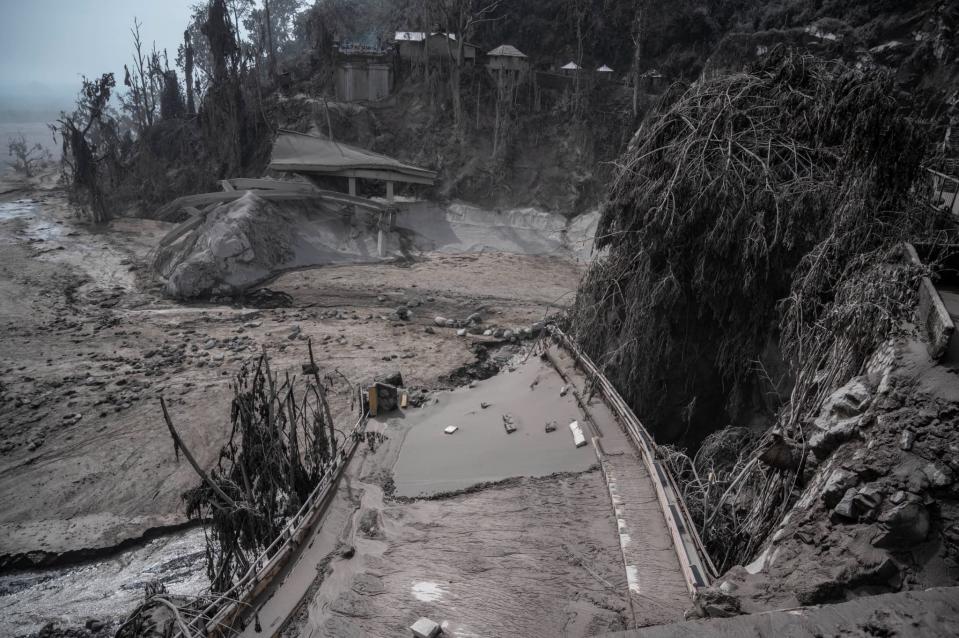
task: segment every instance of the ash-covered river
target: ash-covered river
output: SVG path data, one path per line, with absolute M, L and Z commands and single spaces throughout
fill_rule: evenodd
M 393 471 L 397 496 L 414 497 L 459 490 L 481 483 L 522 476 L 536 477 L 561 472 L 582 472 L 598 461 L 592 446 L 575 447 L 568 423 L 582 418 L 573 394 L 563 392 L 564 382 L 553 369 L 536 357 L 532 358 L 475 385 L 436 395 L 436 403 L 419 411 L 406 413 L 405 418 L 414 420 Z M 444 432 L 449 425 L 458 428 L 451 435 Z M 515 430 L 508 434 L 505 426 L 508 421 Z M 589 432 L 585 423 L 581 423 L 584 431 Z
M 141 546 L 102 560 L 61 568 L 19 572 L 0 576 L 0 636 L 14 638 L 35 633 L 51 620 L 63 626 L 83 626 L 87 620 L 94 619 L 114 625 L 120 622 L 143 600 L 145 584 L 158 581 L 173 595 L 197 595 L 210 584 L 205 573 L 204 538 L 202 529 L 192 529 L 152 540 Z

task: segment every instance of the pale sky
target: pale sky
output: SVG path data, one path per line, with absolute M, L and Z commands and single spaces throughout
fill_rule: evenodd
M 111 71 L 115 72 L 118 85 L 122 83 L 124 63 L 130 63 L 132 52 L 132 40 L 130 32 L 135 16 L 142 23 L 141 36 L 149 49 L 155 40 L 158 51 L 167 48 L 172 64 L 191 12 L 190 7 L 200 0 L 0 0 L 0 91 L 26 88 L 38 94 L 48 89 L 58 95 L 67 90 L 74 94 L 79 88 L 81 75 L 92 77 Z

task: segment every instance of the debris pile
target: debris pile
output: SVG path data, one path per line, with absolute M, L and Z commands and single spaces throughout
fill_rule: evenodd
M 697 83 L 640 128 L 621 161 L 596 237 L 606 256 L 594 262 L 578 292 L 571 316 L 572 329 L 586 353 L 598 363 L 661 442 L 710 446 L 691 460 L 678 450 L 668 453 L 702 537 L 720 569 L 751 560 L 797 499 L 803 484 L 803 466 L 814 442 L 823 452 L 841 442 L 853 424 L 842 421 L 814 434 L 808 427 L 831 393 L 862 372 L 869 357 L 889 338 L 909 332 L 924 267 L 908 259 L 901 246 L 909 241 L 932 247 L 955 235 L 954 222 L 916 197 L 926 146 L 925 125 L 916 119 L 914 107 L 894 94 L 891 77 L 877 71 L 861 71 L 780 48 L 746 72 Z M 747 437 L 705 438 L 729 424 L 748 426 Z
M 166 294 L 183 299 L 214 296 L 235 296 L 281 271 L 302 266 L 373 261 L 375 253 L 375 234 L 357 232 L 353 224 L 361 224 L 360 220 L 296 201 L 267 201 L 251 191 L 235 201 L 221 205 L 186 222 L 168 236 L 167 243 L 161 245 L 154 258 L 154 269 L 166 282 Z
M 806 427 L 808 455 L 802 468 L 802 495 L 761 548 L 758 558 L 749 565 L 733 567 L 716 582 L 719 592 L 732 595 L 745 613 L 771 608 L 839 602 L 864 590 L 873 593 L 956 585 L 955 575 L 959 562 L 959 385 L 956 373 L 931 361 L 922 342 L 902 338 L 886 347 L 896 355 L 885 368 L 871 367 L 865 375 L 856 377 L 830 395 Z M 741 515 L 748 516 L 749 504 L 738 503 Z
M 190 518 L 208 520 L 207 569 L 213 592 L 225 592 L 248 570 L 254 558 L 277 538 L 289 518 L 299 510 L 335 458 L 341 445 L 325 395 L 326 391 L 309 345 L 310 362 L 305 368 L 305 382 L 300 384 L 288 375 L 282 378 L 271 370 L 266 354 L 243 366 L 234 382 L 230 418 L 233 425 L 229 441 L 222 447 L 217 466 L 208 474 L 200 469 L 177 432 L 162 400 L 163 414 L 173 439 L 176 453 L 183 452 L 202 479 L 200 485 L 184 494 Z
M 621 160 L 597 232 L 597 248 L 608 251 L 592 265 L 578 292 L 570 327 L 587 354 L 596 361 L 661 441 L 694 445 L 725 423 L 746 423 L 757 413 L 770 419 L 779 407 L 776 396 L 789 396 L 788 379 L 802 364 L 818 370 L 832 352 L 852 374 L 909 307 L 915 273 L 905 270 L 891 278 L 884 263 L 903 240 L 931 238 L 936 219 L 912 197 L 926 147 L 926 126 L 914 118 L 912 107 L 898 99 L 890 77 L 878 71 L 866 72 L 779 49 L 747 72 L 700 81 L 641 125 Z M 839 305 L 836 290 L 861 302 L 856 308 Z

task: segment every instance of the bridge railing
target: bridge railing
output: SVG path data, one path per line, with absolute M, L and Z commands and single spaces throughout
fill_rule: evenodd
M 246 573 L 227 591 L 217 594 L 197 616 L 173 634 L 175 638 L 193 638 L 199 636 L 231 636 L 239 631 L 233 625 L 267 587 L 294 555 L 310 530 L 322 514 L 339 478 L 359 444 L 369 415 L 365 413 L 361 416 L 347 436 L 345 445 L 314 489 L 297 512 L 290 519 L 281 532 L 265 550 L 254 560 Z
M 926 166 L 925 171 L 926 186 L 930 195 L 929 205 L 949 211 L 955 216 L 959 217 L 959 178 L 941 172 Z
M 580 367 L 600 391 L 640 453 L 654 486 L 660 506 L 690 594 L 694 595 L 699 588 L 708 586 L 718 573 L 707 552 L 672 474 L 662 461 L 653 438 L 632 411 L 609 380 L 599 370 L 586 354 L 582 352 L 571 338 L 555 325 L 550 325 L 550 332 L 559 344 L 573 355 Z

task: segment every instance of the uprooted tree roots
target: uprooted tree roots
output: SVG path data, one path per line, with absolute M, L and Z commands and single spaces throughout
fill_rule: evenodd
M 335 469 L 338 458 L 344 458 L 348 436 L 359 442 L 363 436 L 355 431 L 348 434 L 335 428 L 326 397 L 326 390 L 343 381 L 352 399 L 356 399 L 355 389 L 338 371 L 322 380 L 308 341 L 310 364 L 303 366 L 304 380 L 272 372 L 266 354 L 243 366 L 234 381 L 230 416 L 232 427 L 229 440 L 221 449 L 216 467 L 208 473 L 197 462 L 176 429 L 162 396 L 160 400 L 163 416 L 172 437 L 177 458 L 182 453 L 200 477 L 200 484 L 184 494 L 189 517 L 202 519 L 205 524 L 207 571 L 211 584 L 209 593 L 188 599 L 168 595 L 163 586 L 147 586 L 145 600 L 116 632 L 119 637 L 147 635 L 180 635 L 189 638 L 206 634 L 205 624 L 228 602 L 238 598 L 237 586 L 254 571 L 259 557 L 271 558 L 278 549 L 274 542 L 283 537 L 294 518 L 324 479 Z
M 816 411 L 830 391 L 860 372 L 870 354 L 911 316 L 921 269 L 902 258 L 901 243 L 940 243 L 940 214 L 919 203 L 918 187 L 926 145 L 923 123 L 913 120 L 911 107 L 896 95 L 890 78 L 879 72 L 865 72 L 780 49 L 748 72 L 701 81 L 664 106 L 639 129 L 620 162 L 597 234 L 597 245 L 608 253 L 594 263 L 580 288 L 570 319 L 573 335 L 660 439 L 694 444 L 728 423 L 745 423 L 759 411 L 770 422 L 778 411 L 777 429 L 751 439 L 754 445 L 712 468 L 717 441 L 712 441 L 693 459 L 671 455 L 708 546 L 723 549 L 722 566 L 747 558 L 790 505 L 803 457 L 803 419 Z M 770 401 L 759 363 L 776 345 L 787 374 L 782 401 Z M 778 466 L 758 462 L 759 454 L 776 443 L 797 451 Z
M 201 477 L 201 484 L 184 494 L 189 517 L 207 520 L 207 570 L 213 592 L 225 592 L 249 569 L 256 557 L 278 537 L 289 519 L 298 511 L 318 484 L 343 444 L 346 435 L 335 428 L 310 346 L 310 360 L 303 384 L 287 375 L 282 379 L 270 369 L 268 358 L 263 354 L 253 365 L 244 365 L 233 383 L 234 396 L 230 414 L 232 428 L 229 441 L 221 448 L 216 468 L 207 474 L 195 464 L 173 426 L 164 403 L 163 410 L 178 454 L 182 449 Z

